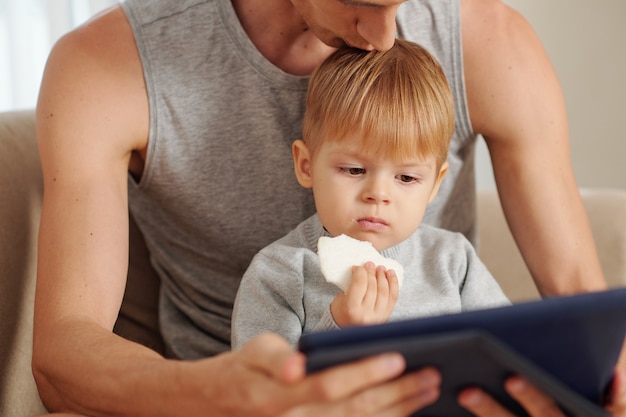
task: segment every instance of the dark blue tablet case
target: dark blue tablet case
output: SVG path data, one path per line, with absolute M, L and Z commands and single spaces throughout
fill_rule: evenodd
M 380 353 L 393 351 L 402 353 L 407 361 L 407 371 L 434 364 L 443 374 L 441 396 L 437 402 L 414 414 L 414 416 L 470 417 L 469 413 L 457 405 L 456 396 L 464 386 L 479 385 L 519 416 L 528 416 L 504 391 L 503 384 L 506 376 L 520 373 L 556 400 L 566 414 L 572 416 L 605 417 L 609 414 L 601 407 L 626 335 L 626 288 L 605 291 L 558 297 L 520 303 L 510 306 L 392 322 L 378 325 L 354 327 L 337 330 L 306 334 L 300 338 L 299 348 L 307 357 L 307 373 L 316 372 L 335 365 Z

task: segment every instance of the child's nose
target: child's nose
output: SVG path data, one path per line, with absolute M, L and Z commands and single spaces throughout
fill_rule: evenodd
M 371 203 L 385 203 L 385 204 L 390 202 L 390 195 L 387 183 L 381 179 L 372 178 L 368 183 L 364 191 L 363 196 L 364 201 Z

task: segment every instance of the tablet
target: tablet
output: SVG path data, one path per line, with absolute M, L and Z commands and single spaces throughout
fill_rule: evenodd
M 608 415 L 601 407 L 626 335 L 626 288 L 605 291 L 552 298 L 489 309 L 385 323 L 380 325 L 354 327 L 303 335 L 299 342 L 299 348 L 307 357 L 307 372 L 315 372 L 342 363 L 355 360 L 378 353 L 393 351 L 402 353 L 407 361 L 407 371 L 430 365 L 438 367 L 443 376 L 441 397 L 436 403 L 418 412 L 414 416 L 470 416 L 467 412 L 456 405 L 456 397 L 460 389 L 469 385 L 481 386 L 519 415 L 527 415 L 503 390 L 503 380 L 511 374 L 521 374 L 554 398 L 568 415 L 603 416 Z

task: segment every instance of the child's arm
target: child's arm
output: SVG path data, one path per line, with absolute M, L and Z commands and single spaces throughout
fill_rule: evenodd
M 341 327 L 352 325 L 372 324 L 385 322 L 389 319 L 397 301 L 399 288 L 397 277 L 393 270 L 388 270 L 383 266 L 377 266 L 368 261 L 364 266 L 353 266 L 352 271 L 352 280 L 346 293 L 340 292 L 331 303 L 330 309 L 335 322 Z
M 298 274 L 295 270 L 275 256 L 275 252 L 268 253 L 268 247 L 254 257 L 240 284 L 234 304 L 231 327 L 231 343 L 233 349 L 239 349 L 250 340 L 263 333 L 269 332 L 278 334 L 287 340 L 294 347 L 302 333 L 302 328 L 305 318 L 305 311 L 302 303 L 303 283 L 302 274 Z

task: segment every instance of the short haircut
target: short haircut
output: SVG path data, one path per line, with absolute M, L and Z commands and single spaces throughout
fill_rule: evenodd
M 454 107 L 452 95 L 443 69 L 434 57 L 424 48 L 414 43 L 398 39 L 392 48 L 384 52 L 376 51 L 369 52 L 349 47 L 338 49 L 316 69 L 310 79 L 303 123 L 303 138 L 313 156 L 324 140 L 337 142 L 358 136 L 362 148 L 365 152 L 386 157 L 404 159 L 417 157 L 423 160 L 434 155 L 439 168 L 446 160 L 449 143 L 454 131 Z

